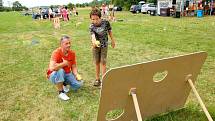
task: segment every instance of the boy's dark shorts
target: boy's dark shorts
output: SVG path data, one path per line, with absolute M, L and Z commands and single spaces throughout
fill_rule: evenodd
M 99 63 L 106 64 L 107 58 L 107 53 L 108 47 L 101 47 L 103 48 L 99 47 L 95 47 L 97 48 L 92 48 L 93 56 L 94 63 Z

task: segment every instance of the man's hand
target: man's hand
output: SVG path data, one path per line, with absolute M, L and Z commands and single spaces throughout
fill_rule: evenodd
M 63 62 L 61 63 L 57 63 L 54 61 L 50 61 L 50 68 L 48 68 L 52 71 L 56 71 L 60 69 L 61 68 L 66 67 L 64 66 L 69 66 L 69 62 L 68 61 L 63 59 Z
M 76 78 L 78 81 L 82 80 L 82 77 L 79 73 L 78 75 L 77 73 Z
M 68 61 L 63 59 L 62 65 L 63 64 L 65 66 L 69 66 L 69 62 Z

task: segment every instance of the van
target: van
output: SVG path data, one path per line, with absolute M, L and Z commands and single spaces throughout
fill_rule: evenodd
M 150 3 L 142 5 L 141 9 L 141 13 L 145 13 L 149 14 L 151 11 L 155 11 L 156 9 L 156 5 L 153 4 L 153 3 Z

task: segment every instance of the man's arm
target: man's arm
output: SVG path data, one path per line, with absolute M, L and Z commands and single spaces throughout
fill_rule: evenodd
M 56 62 L 52 60 L 50 61 L 50 65 L 49 69 L 52 71 L 56 71 L 64 67 L 64 66 L 68 66 L 69 64 L 70 63 L 66 60 L 62 60 L 64 61 L 61 63 L 56 63 Z
M 71 68 L 73 73 L 76 78 L 77 78 L 78 70 L 76 64 L 73 64 Z
M 78 81 L 82 80 L 82 77 L 79 73 L 78 75 L 78 70 L 76 64 L 75 64 L 73 65 L 72 66 L 72 70 L 73 74 L 77 80 L 80 80 Z

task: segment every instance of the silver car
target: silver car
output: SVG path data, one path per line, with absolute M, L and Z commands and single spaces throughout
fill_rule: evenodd
M 150 13 L 151 11 L 155 11 L 156 9 L 156 5 L 153 4 L 153 3 L 150 3 L 142 5 L 141 10 L 142 13 Z

